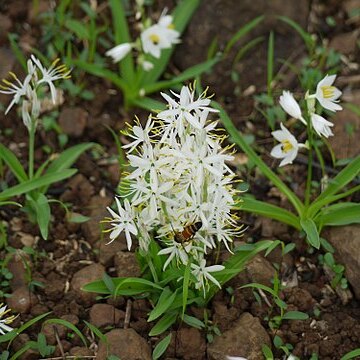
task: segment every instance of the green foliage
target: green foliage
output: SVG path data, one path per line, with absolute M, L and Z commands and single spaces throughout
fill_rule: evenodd
M 150 253 L 145 260 L 141 260 L 141 265 L 143 268 L 144 278 L 112 278 L 106 275 L 100 280 L 84 285 L 83 290 L 116 297 L 120 295 L 147 297 L 154 306 L 152 310 L 149 314 L 148 321 L 157 321 L 148 335 L 152 336 L 156 336 L 163 333 L 178 320 L 182 320 L 189 325 L 198 328 L 204 328 L 205 324 L 199 320 L 186 314 L 186 310 L 189 305 L 194 304 L 202 308 L 206 307 L 208 303 L 218 290 L 218 286 L 210 282 L 205 298 L 202 290 L 193 289 L 193 285 L 196 281 L 190 271 L 190 266 L 183 266 L 178 267 L 171 264 L 165 271 L 163 270 L 164 262 L 162 257 L 157 255 L 160 249 L 158 244 L 153 240 L 148 248 Z M 213 275 L 222 286 L 224 284 L 243 270 L 247 261 L 258 253 L 267 249 L 272 243 L 272 241 L 264 241 L 243 249 L 235 249 L 235 254 L 228 260 L 224 263 L 225 269 Z
M 92 147 L 93 143 L 83 143 L 85 144 L 76 145 L 62 152 L 55 160 L 46 162 L 38 170 L 35 174 L 31 173 L 27 174 L 24 168 L 14 154 L 0 143 L 0 158 L 9 168 L 17 179 L 19 183 L 9 188 L 5 189 L 0 192 L 0 202 L 8 201 L 11 198 L 25 194 L 25 205 L 23 209 L 28 215 L 29 219 L 37 224 L 44 239 L 48 238 L 48 231 L 51 214 L 49 200 L 45 195 L 50 185 L 68 178 L 75 174 L 77 170 L 70 168 L 75 162 L 81 154 Z

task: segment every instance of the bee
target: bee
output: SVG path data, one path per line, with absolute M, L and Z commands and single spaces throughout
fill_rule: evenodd
M 190 224 L 186 225 L 182 231 L 180 232 L 174 232 L 174 239 L 177 243 L 181 243 L 182 244 L 190 241 L 200 229 L 203 226 L 202 221 L 197 221 L 197 222 Z

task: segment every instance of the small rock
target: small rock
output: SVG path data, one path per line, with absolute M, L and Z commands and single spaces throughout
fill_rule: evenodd
M 102 265 L 98 264 L 92 264 L 82 269 L 75 273 L 71 281 L 71 288 L 76 294 L 77 298 L 77 302 L 87 305 L 90 305 L 94 303 L 96 298 L 97 294 L 83 291 L 81 288 L 85 285 L 96 280 L 101 279 L 105 271 L 105 269 Z
M 34 317 L 38 316 L 45 313 L 49 311 L 49 309 L 46 305 L 42 304 L 37 304 L 31 307 L 31 315 Z
M 118 182 L 119 184 L 120 176 L 120 168 L 118 163 L 114 163 L 116 164 L 113 164 L 108 167 L 109 179 L 114 186 L 117 186 Z
M 28 313 L 30 310 L 31 306 L 32 306 L 38 303 L 38 300 L 36 296 L 32 293 L 30 291 L 28 287 L 23 286 L 17 289 L 12 293 L 11 297 L 7 299 L 7 303 L 8 307 L 12 309 L 13 312 L 18 313 Z
M 126 251 L 118 251 L 115 256 L 114 263 L 116 270 L 117 276 L 122 277 L 138 277 L 141 275 L 141 271 L 136 258 L 135 253 L 130 252 Z
M 67 183 L 68 189 L 64 191 L 64 193 L 60 196 L 61 201 L 71 201 L 73 204 L 75 199 L 81 199 L 81 204 L 89 203 L 93 196 L 95 191 L 93 186 L 85 176 L 81 174 L 77 174 L 71 178 Z
M 73 325 L 78 325 L 79 321 L 79 320 L 78 316 L 77 316 L 73 314 L 68 314 L 61 316 L 61 320 L 62 319 L 72 324 Z
M 234 307 L 228 308 L 222 299 L 220 301 L 214 300 L 213 303 L 213 309 L 214 313 L 213 316 L 213 320 L 218 326 L 221 331 L 227 330 L 230 326 L 231 327 L 233 322 L 239 317 L 239 309 L 238 309 Z
M 300 311 L 306 312 L 312 310 L 316 302 L 315 301 L 307 290 L 295 287 L 294 288 L 290 288 L 284 289 L 284 293 L 287 295 L 287 299 L 285 303 L 294 305 Z
M 271 342 L 269 336 L 266 331 L 262 326 L 259 319 L 254 317 L 249 313 L 244 313 L 233 325 L 231 329 L 225 332 L 220 336 L 216 336 L 213 342 L 208 345 L 207 354 L 209 360 L 224 360 L 226 355 L 233 356 L 244 357 L 249 360 L 258 360 L 263 358 L 261 347 L 265 344 L 266 345 L 271 346 Z
M 201 332 L 197 329 L 193 328 L 181 328 L 176 335 L 176 357 L 186 360 L 193 360 L 202 359 L 205 357 L 206 345 L 205 339 Z
M 108 266 L 113 266 L 113 261 L 115 256 L 118 252 L 123 250 L 127 250 L 125 235 L 122 233 L 119 237 L 110 243 L 108 243 L 105 241 L 101 241 L 99 251 L 99 262 L 105 266 L 110 267 Z
M 134 330 L 130 328 L 131 329 L 115 329 L 105 334 L 108 340 L 107 345 L 102 342 L 99 345 L 98 352 L 95 360 L 106 360 L 107 356 L 111 354 L 117 356 L 122 359 L 131 360 L 151 360 L 151 351 L 150 347 L 144 338 L 137 334 Z
M 115 326 L 120 324 L 120 320 L 124 320 L 125 316 L 124 312 L 115 308 L 114 306 L 107 304 L 94 304 L 90 311 L 90 323 L 99 328 L 110 326 Z
M 11 272 L 13 276 L 11 280 L 10 281 L 10 286 L 13 291 L 21 287 L 26 287 L 28 281 L 27 279 L 26 268 L 24 264 L 25 260 L 31 268 L 30 258 L 25 253 L 23 259 L 15 253 L 10 261 L 7 266 L 9 271 Z
M 272 286 L 271 280 L 274 278 L 275 270 L 271 264 L 267 259 L 262 256 L 258 254 L 252 259 L 247 263 L 246 270 L 247 274 L 252 282 L 259 283 L 268 286 Z
M 61 111 L 59 118 L 59 124 L 65 134 L 72 136 L 77 138 L 82 136 L 87 123 L 88 118 L 88 114 L 84 109 L 77 107 L 72 108 L 66 108 Z
M 49 300 L 57 301 L 63 298 L 64 294 L 65 284 L 66 278 L 62 277 L 63 278 L 47 279 L 46 285 L 44 290 Z
M 348 226 L 334 227 L 330 227 L 325 231 L 324 236 L 331 244 L 335 248 L 335 252 L 334 256 L 337 262 L 345 266 L 345 275 L 350 284 L 351 284 L 356 298 L 360 300 L 360 276 L 359 278 L 360 270 L 360 225 L 346 225 Z

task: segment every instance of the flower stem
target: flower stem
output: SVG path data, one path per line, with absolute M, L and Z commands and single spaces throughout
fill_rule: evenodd
M 29 154 L 28 173 L 29 179 L 32 179 L 34 174 L 34 149 L 35 139 L 36 125 L 34 120 L 32 118 L 31 125 L 29 131 Z
M 309 206 L 311 194 L 312 171 L 313 155 L 313 141 L 311 123 L 308 126 L 308 144 L 309 148 L 308 157 L 308 162 L 307 177 L 305 195 L 305 205 L 306 209 Z

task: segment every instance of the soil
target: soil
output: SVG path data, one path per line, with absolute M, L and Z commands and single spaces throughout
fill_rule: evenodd
M 81 291 L 81 285 L 99 278 L 105 270 L 111 276 L 137 275 L 139 271 L 133 254 L 127 252 L 124 238 L 107 246 L 99 222 L 106 214 L 106 207 L 111 204 L 120 177 L 115 142 L 105 125 L 116 131 L 124 127 L 125 122 L 131 122 L 135 113 L 145 121 L 146 113 L 137 109 L 127 113 L 121 107 L 121 95 L 109 88 L 109 83 L 86 74 L 86 87 L 95 93 L 94 100 L 87 101 L 64 94 L 65 101 L 60 107 L 59 122 L 69 141 L 67 146 L 90 141 L 102 146 L 82 155 L 75 165 L 79 172 L 68 181 L 50 187 L 49 195 L 71 205 L 71 212 L 91 217 L 89 221 L 82 224 L 68 223 L 64 209 L 53 203 L 50 233 L 47 241 L 42 240 L 38 230 L 17 207 L 8 206 L 0 208 L 0 218 L 5 226 L 8 245 L 13 249 L 9 266 L 13 278 L 7 292 L 12 297 L 1 299 L 19 315 L 13 325 L 17 327 L 38 315 L 52 311 L 51 317 L 65 319 L 79 328 L 89 342 L 86 349 L 78 336 L 71 336 L 63 326 L 37 323 L 16 338 L 9 350 L 12 355 L 29 340 L 35 340 L 41 330 L 49 343 L 57 347 L 51 356 L 105 359 L 106 350 L 83 322 L 88 321 L 101 329 L 103 333 L 111 332 L 109 339 L 115 343 L 121 339 L 131 339 L 132 348 L 125 359 L 150 359 L 151 350 L 159 339 L 152 339 L 147 335 L 152 325 L 145 322 L 151 306 L 144 300 L 131 300 L 127 298 L 105 299 Z M 266 340 L 279 360 L 285 355 L 271 344 L 276 334 L 294 347 L 292 353 L 302 359 L 309 359 L 314 352 L 323 360 L 339 359 L 346 353 L 360 347 L 360 304 L 349 285 L 346 295 L 331 288 L 329 275 L 319 260 L 320 253 L 310 253 L 294 230 L 275 222 L 244 214 L 243 221 L 250 227 L 243 238 L 246 242 L 278 238 L 286 242 L 295 242 L 296 248 L 282 260 L 276 251 L 267 258 L 261 256 L 250 264 L 247 270 L 229 283 L 232 292 L 224 290 L 215 296 L 209 309 L 209 317 L 224 335 L 238 324 L 256 323 L 255 333 L 266 331 L 252 349 L 244 349 L 249 359 L 262 359 L 258 349 Z M 306 29 L 317 34 L 343 55 L 343 61 L 339 69 L 339 79 L 346 98 L 359 101 L 359 44 L 355 40 L 360 25 L 359 18 L 351 18 L 350 12 L 360 8 L 359 1 L 274 1 L 256 0 L 239 2 L 235 0 L 204 2 L 188 27 L 168 71 L 178 71 L 203 60 L 204 52 L 216 35 L 221 49 L 229 38 L 239 27 L 260 14 L 266 14 L 266 21 L 251 34 L 250 39 L 260 35 L 268 36 L 270 29 L 275 31 L 275 58 L 296 61 L 306 54 L 300 38 L 275 19 L 275 15 L 288 15 Z M 235 67 L 240 79 L 234 81 L 231 72 L 231 59 L 239 47 L 210 73 L 203 77 L 203 81 L 223 104 L 240 129 L 246 133 L 255 135 L 257 148 L 263 152 L 263 157 L 274 169 L 277 165 L 267 154 L 273 143 L 265 121 L 256 111 L 253 96 L 266 90 L 266 41 L 250 51 Z M 8 71 L 21 72 L 4 33 L 17 33 L 22 50 L 28 55 L 31 45 L 42 50 L 40 19 L 32 11 L 31 2 L 16 1 L 0 1 L 0 74 L 3 79 Z M 310 315 L 308 320 L 284 321 L 278 330 L 271 329 L 266 317 L 277 312 L 266 304 L 272 299 L 265 299 L 259 304 L 251 290 L 239 288 L 246 283 L 255 281 L 270 285 L 275 265 L 280 263 L 285 290 L 281 294 L 289 309 L 302 311 Z M 224 359 L 224 355 L 242 355 L 238 353 L 219 354 L 213 349 L 218 345 L 207 343 L 205 332 L 178 325 L 172 328 L 173 340 L 164 357 L 168 359 Z M 17 154 L 24 164 L 27 158 L 27 133 L 14 110 L 7 115 L 0 113 L 0 141 Z M 240 174 L 250 185 L 250 192 L 262 200 L 287 206 L 282 197 L 256 169 Z M 55 153 L 61 151 L 55 130 L 47 131 L 40 127 L 36 140 L 36 162 L 39 166 L 47 157 L 47 148 Z M 304 184 L 305 164 L 298 160 L 293 167 L 284 171 L 284 179 L 291 179 L 290 186 L 301 195 Z M 339 131 L 335 144 L 343 144 L 337 153 L 338 157 L 347 157 L 351 152 L 359 154 L 359 142 L 349 139 L 348 133 Z M 297 79 L 277 61 L 275 66 L 280 75 L 276 89 L 286 88 L 297 91 Z M 163 0 L 153 4 L 152 14 L 155 18 L 165 5 L 172 9 L 172 2 Z M 11 185 L 17 183 L 10 172 L 5 170 L 2 180 Z M 41 359 L 39 354 L 29 349 L 21 359 Z M 52 1 L 39 1 L 40 10 L 50 8 Z M 354 117 L 355 131 L 359 136 L 359 117 Z M 8 98 L 0 94 L 0 101 L 7 105 Z M 9 253 L 3 248 L 0 252 L 2 260 Z M 191 309 L 194 315 L 202 317 L 202 311 Z M 105 6 L 101 16 L 110 18 Z M 0 352 L 6 350 L 6 344 L 0 344 Z M 359 201 L 359 195 L 354 194 L 353 201 Z

